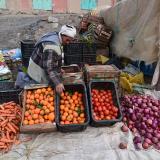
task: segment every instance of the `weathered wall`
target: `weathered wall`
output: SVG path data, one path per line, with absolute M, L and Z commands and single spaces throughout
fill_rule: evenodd
M 89 10 L 91 10 L 95 8 L 98 8 L 102 6 L 109 5 L 113 5 L 113 2 L 117 1 L 115 0 L 0 0 L 0 9 L 6 9 L 10 11 L 18 12 L 20 11 L 26 13 L 31 13 L 35 10 L 39 10 L 38 11 L 42 10 L 47 11 L 45 10 L 55 13 L 83 13 Z

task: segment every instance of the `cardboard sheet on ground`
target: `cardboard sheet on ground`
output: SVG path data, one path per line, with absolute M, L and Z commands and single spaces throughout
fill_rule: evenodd
M 7 154 L 0 156 L 0 160 L 160 160 L 160 152 L 152 148 L 146 151 L 145 150 L 137 151 L 134 148 L 132 141 L 132 135 L 130 132 L 126 134 L 120 131 L 121 122 L 112 127 L 108 128 L 109 127 L 98 128 L 88 127 L 84 132 L 74 133 L 62 133 L 58 132 L 41 134 L 37 135 L 21 135 L 21 139 L 32 136 L 32 140 L 29 142 L 23 143 L 15 147 Z M 128 150 L 120 150 L 118 147 L 119 143 L 123 141 L 128 143 Z

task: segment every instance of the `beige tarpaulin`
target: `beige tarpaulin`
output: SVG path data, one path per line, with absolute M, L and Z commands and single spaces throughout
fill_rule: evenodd
M 32 136 L 33 137 L 32 141 L 25 143 L 20 144 L 20 145 L 13 148 L 12 151 L 5 155 L 0 156 L 0 160 L 160 160 L 160 152 L 152 148 L 146 151 L 145 150 L 137 151 L 134 148 L 132 141 L 132 133 L 124 133 L 120 131 L 121 124 L 120 123 L 113 127 L 96 128 L 88 127 L 84 132 L 74 133 L 62 133 L 58 132 L 41 134 L 39 135 L 26 135 L 26 137 Z M 118 146 L 120 142 L 124 142 L 128 143 L 128 150 L 123 150 L 119 149 Z M 22 140 L 24 135 L 22 135 L 21 138 Z

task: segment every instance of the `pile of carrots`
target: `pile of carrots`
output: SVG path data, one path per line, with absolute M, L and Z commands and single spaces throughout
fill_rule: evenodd
M 22 114 L 21 107 L 17 104 L 13 102 L 7 102 L 9 103 L 4 103 L 1 105 L 0 106 L 0 151 L 4 152 L 8 152 L 11 148 L 13 144 L 18 144 L 19 128 L 21 122 Z

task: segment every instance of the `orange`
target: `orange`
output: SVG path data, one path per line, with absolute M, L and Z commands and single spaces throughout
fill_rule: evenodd
M 63 97 L 64 97 L 64 92 L 62 92 L 60 96 Z
M 60 104 L 64 104 L 64 100 L 60 100 Z
M 29 124 L 28 120 L 24 120 L 23 123 L 24 125 L 28 125 Z
M 48 104 L 48 103 L 45 99 L 43 102 L 43 105 L 47 106 Z
M 28 90 L 27 94 L 31 94 L 33 92 L 29 91 Z
M 68 112 L 69 110 L 68 106 L 67 108 L 66 106 L 64 109 L 65 112 Z
M 50 97 L 49 100 L 49 102 L 53 102 L 54 98 L 52 97 Z
M 70 124 L 70 122 L 68 121 L 63 122 L 66 124 Z
M 39 99 L 40 101 L 43 100 L 43 95 L 40 95 Z
M 80 116 L 82 118 L 84 118 L 84 113 L 81 113 Z
M 41 91 L 43 93 L 47 92 L 46 91 L 46 88 L 42 88 Z
M 62 125 L 65 124 L 64 121 L 60 121 L 61 126 Z
M 33 116 L 33 119 L 38 119 L 38 114 L 33 114 L 32 118 Z
M 74 100 L 74 104 L 78 104 L 79 103 L 78 100 Z
M 37 118 L 34 123 L 37 124 L 39 123 L 39 120 Z
M 69 100 L 72 98 L 69 96 L 66 97 L 68 101 Z
M 48 115 L 44 115 L 44 119 L 47 120 L 48 119 Z
M 39 94 L 41 94 L 41 89 L 37 89 L 36 93 L 37 92 Z
M 50 112 L 52 112 L 56 109 L 54 107 L 49 107 Z
M 34 105 L 30 105 L 30 109 L 32 110 L 36 108 L 35 107 Z
M 51 92 L 49 91 L 52 91 L 52 89 L 53 88 L 49 87 L 48 86 L 47 91 Z
M 49 109 L 45 109 L 45 114 L 51 113 L 50 112 L 50 110 Z
M 36 98 L 34 99 L 38 99 L 39 98 L 39 94 L 36 93 L 34 97 Z
M 65 100 L 64 104 L 69 104 L 69 101 Z
M 44 123 L 45 122 L 43 118 L 39 119 L 40 124 L 41 123 Z
M 34 112 L 37 114 L 39 114 L 41 110 L 38 108 L 36 108 Z
M 60 110 L 64 110 L 65 106 L 64 105 L 60 105 Z
M 44 110 L 41 110 L 40 113 L 40 115 L 44 115 L 45 114 Z
M 69 113 L 65 112 L 62 114 L 67 117 L 69 115 L 67 114 Z
M 30 120 L 29 123 L 29 125 L 33 125 L 34 124 L 34 120 Z
M 26 109 L 30 109 L 30 105 L 28 104 L 26 104 Z
M 45 110 L 47 109 L 47 106 L 45 106 L 41 107 Z
M 75 111 L 74 110 L 73 115 L 74 117 L 78 117 L 78 113 Z
M 63 114 L 63 111 L 60 111 L 60 114 Z
M 32 120 L 32 116 L 30 114 L 27 119 L 30 120 Z
M 71 100 L 70 98 L 69 103 L 72 104 L 73 102 L 72 98 Z
M 77 120 L 73 120 L 73 124 L 78 124 L 78 121 Z
M 69 110 L 68 113 L 71 114 L 74 112 L 71 110 Z
M 25 111 L 25 116 L 29 116 L 31 114 L 27 111 Z
M 62 115 L 64 116 L 61 116 L 61 120 L 64 121 L 66 120 L 66 116 Z
M 30 98 L 32 100 L 34 100 L 34 95 L 31 95 Z
M 26 102 L 27 104 L 31 104 L 31 100 L 29 99 L 27 99 Z
M 50 121 L 54 121 L 55 120 L 55 116 L 54 113 L 50 113 L 48 116 L 48 118 Z
M 72 97 L 72 100 L 76 100 L 77 98 L 76 94 L 75 96 L 74 94 Z

